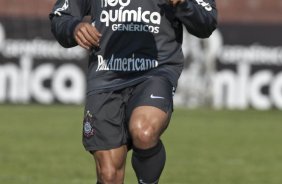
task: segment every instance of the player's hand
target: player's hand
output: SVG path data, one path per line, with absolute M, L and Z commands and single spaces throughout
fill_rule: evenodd
M 176 6 L 184 2 L 186 0 L 169 0 L 169 4 L 175 7 Z
M 80 22 L 76 27 L 74 31 L 74 37 L 77 43 L 82 47 L 88 50 L 89 50 L 93 47 L 99 47 L 99 44 L 101 36 L 102 36 L 95 27 L 90 24 L 85 22 Z

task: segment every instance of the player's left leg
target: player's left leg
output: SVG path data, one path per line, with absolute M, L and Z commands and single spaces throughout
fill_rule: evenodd
M 132 164 L 138 179 L 139 184 L 157 184 L 161 174 L 164 167 L 166 158 L 165 149 L 160 139 L 160 136 L 167 126 L 169 119 L 170 115 L 155 107 L 149 106 L 140 106 L 135 109 L 132 114 L 130 122 L 130 132 L 132 137 L 133 143 L 133 147 Z
M 170 82 L 165 77 L 153 77 L 136 86 L 134 90 L 128 106 L 130 116 L 129 125 L 129 130 L 133 145 L 132 164 L 140 184 L 157 184 L 165 164 L 166 156 L 164 147 L 160 138 L 161 135 L 165 130 L 168 125 L 172 111 L 172 94 L 173 88 Z

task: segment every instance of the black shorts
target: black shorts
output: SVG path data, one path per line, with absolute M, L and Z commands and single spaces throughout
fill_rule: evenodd
M 121 90 L 103 93 L 99 93 L 88 96 L 86 100 L 84 120 L 83 123 L 83 145 L 87 151 L 106 150 L 113 149 L 125 145 L 130 145 L 131 143 L 128 131 L 128 124 L 131 113 L 137 106 L 153 106 L 162 110 L 170 115 L 173 110 L 173 95 L 174 89 L 171 83 L 165 77 L 152 77 L 136 85 Z

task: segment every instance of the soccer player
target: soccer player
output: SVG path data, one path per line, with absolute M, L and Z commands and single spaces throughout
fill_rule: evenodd
M 217 12 L 214 0 L 58 0 L 50 14 L 52 31 L 59 43 L 65 47 L 72 47 L 78 45 L 89 50 L 89 64 L 87 78 L 87 95 L 83 125 L 83 143 L 86 150 L 93 154 L 96 163 L 97 183 L 110 184 L 121 184 L 124 180 L 125 163 L 128 150 L 133 148 L 132 165 L 140 184 L 157 184 L 164 167 L 166 158 L 165 149 L 160 137 L 167 127 L 173 110 L 173 94 L 183 66 L 183 54 L 181 49 L 183 24 L 191 34 L 201 38 L 208 38 L 217 26 Z M 91 23 L 81 21 L 87 15 L 91 16 Z

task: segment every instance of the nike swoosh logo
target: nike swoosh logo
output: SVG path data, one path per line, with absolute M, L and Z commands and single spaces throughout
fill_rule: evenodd
M 146 183 L 142 180 L 139 180 L 139 183 L 142 184 L 157 184 L 159 180 L 159 179 L 154 182 L 152 183 Z
M 152 93 L 150 97 L 150 98 L 155 99 L 166 99 L 164 97 L 160 96 L 154 96 Z

